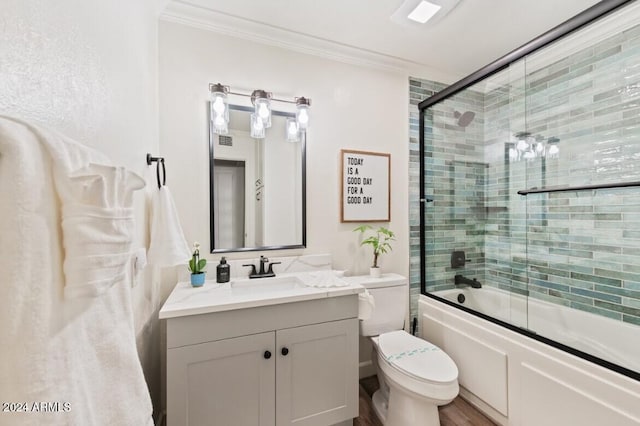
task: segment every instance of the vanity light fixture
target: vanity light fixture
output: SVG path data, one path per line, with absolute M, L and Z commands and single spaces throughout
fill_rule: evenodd
M 301 97 L 297 97 L 292 100 L 278 99 L 273 97 L 272 93 L 261 89 L 254 90 L 251 94 L 230 91 L 229 86 L 218 83 L 214 84 L 212 83 L 208 85 L 211 93 L 211 114 L 212 126 L 214 133 L 223 135 L 228 133 L 229 115 L 228 95 L 234 95 L 248 97 L 250 98 L 255 110 L 251 117 L 251 135 L 255 138 L 264 138 L 266 133 L 265 129 L 271 127 L 271 102 L 278 102 L 296 104 L 296 117 L 292 124 L 287 120 L 286 136 L 288 141 L 299 141 L 301 132 L 306 132 L 309 121 L 309 109 L 311 102 L 310 98 Z
M 509 142 L 509 150 L 508 155 L 511 162 L 523 160 L 533 160 L 537 158 L 558 158 L 560 150 L 558 145 L 561 139 L 555 137 L 550 137 L 546 140 L 542 135 L 533 135 L 528 132 L 519 132 L 514 135 L 515 141 Z

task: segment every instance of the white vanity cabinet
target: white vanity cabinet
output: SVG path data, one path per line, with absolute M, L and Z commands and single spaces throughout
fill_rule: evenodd
M 336 424 L 350 424 L 350 419 L 358 416 L 358 294 L 341 296 L 208 313 L 167 318 L 167 426 L 270 426 L 274 425 L 325 426 Z

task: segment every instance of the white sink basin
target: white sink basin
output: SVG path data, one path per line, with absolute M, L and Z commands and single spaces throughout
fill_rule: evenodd
M 243 279 L 233 280 L 230 286 L 233 292 L 240 291 L 249 290 L 253 292 L 275 292 L 286 291 L 305 287 L 303 282 L 298 276 L 277 276 L 276 277 L 249 279 Z

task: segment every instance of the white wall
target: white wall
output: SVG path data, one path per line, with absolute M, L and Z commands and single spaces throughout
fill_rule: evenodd
M 46 125 L 107 154 L 113 161 L 155 181 L 148 172 L 145 159 L 146 152 L 157 153 L 159 144 L 157 138 L 157 0 L 126 2 L 87 0 L 3 0 L 0 15 L 0 114 L 7 114 Z M 149 276 L 133 290 L 133 303 L 139 352 L 153 397 L 159 392 L 159 367 L 156 312 L 158 303 L 151 290 Z M 146 193 L 139 192 L 134 196 L 138 233 L 134 247 L 147 245 Z
M 175 197 L 184 230 L 189 241 L 209 242 L 208 151 L 208 84 L 220 82 L 231 86 L 233 90 L 245 92 L 260 88 L 271 91 L 280 98 L 302 96 L 312 98 L 312 114 L 307 146 L 307 249 L 297 251 L 307 253 L 332 253 L 335 268 L 348 270 L 350 274 L 367 273 L 372 259 L 370 250 L 358 247 L 358 235 L 352 231 L 356 224 L 340 224 L 340 149 L 346 148 L 391 153 L 391 222 L 387 225 L 398 234 L 393 252 L 382 257 L 381 264 L 384 270 L 408 275 L 408 76 L 346 64 L 226 36 L 161 20 L 159 33 L 160 125 L 160 151 L 168 160 L 169 184 Z M 228 255 L 229 258 L 256 257 L 256 253 Z

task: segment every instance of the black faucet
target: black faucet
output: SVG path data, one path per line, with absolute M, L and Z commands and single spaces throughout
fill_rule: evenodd
M 273 265 L 282 263 L 280 262 L 273 262 L 269 263 L 269 259 L 267 257 L 260 255 L 259 271 L 256 271 L 256 266 L 253 264 L 244 264 L 241 266 L 247 267 L 251 267 L 251 271 L 249 275 L 249 279 L 260 278 L 275 277 L 275 273 L 273 271 Z M 268 264 L 267 270 L 265 272 L 265 265 Z
M 473 288 L 481 288 L 482 286 L 481 284 L 476 278 L 470 279 L 458 274 L 459 275 L 455 275 L 454 280 L 455 285 L 468 285 L 472 287 Z

